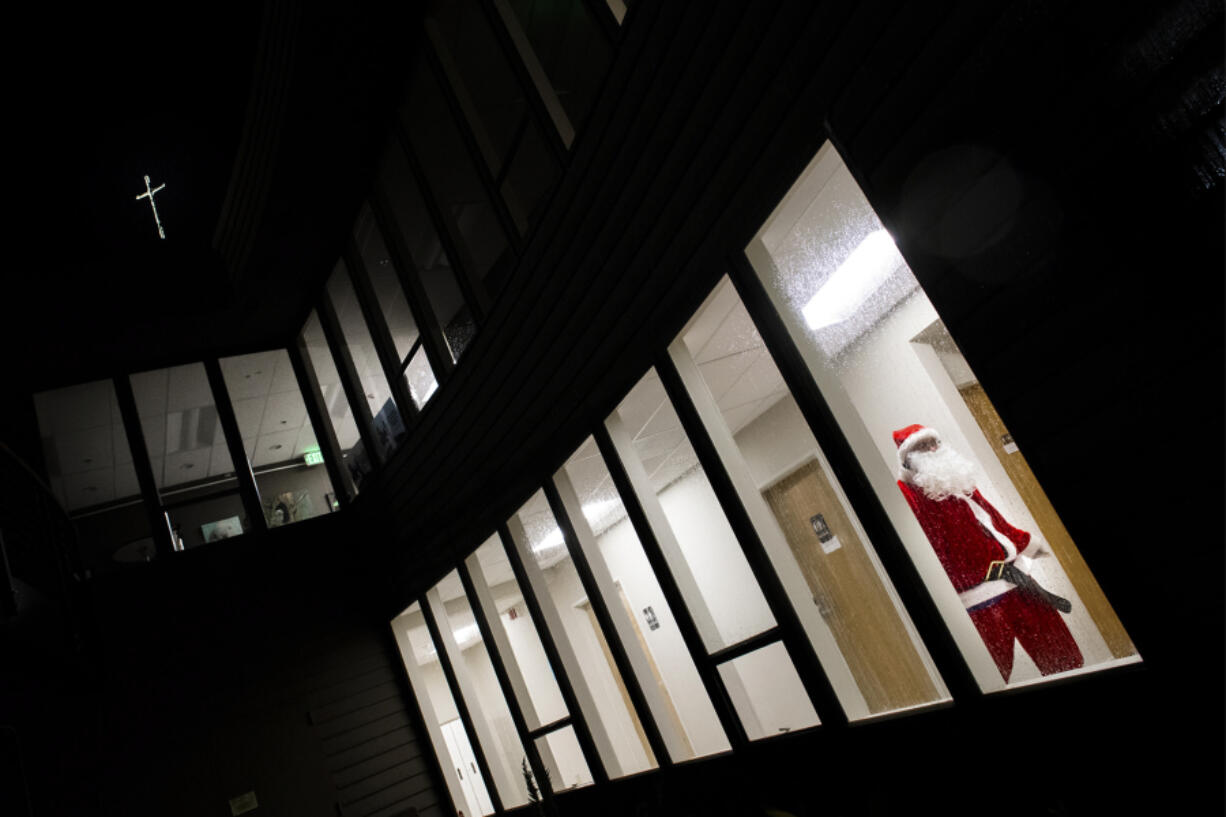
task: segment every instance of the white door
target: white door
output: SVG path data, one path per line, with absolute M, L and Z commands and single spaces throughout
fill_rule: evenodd
M 440 726 L 454 767 L 460 780 L 467 802 L 466 817 L 493 814 L 493 808 L 485 785 L 475 761 L 475 756 L 460 719 L 455 719 Z

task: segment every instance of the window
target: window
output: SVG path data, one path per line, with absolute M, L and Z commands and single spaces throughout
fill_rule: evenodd
M 505 807 L 514 807 L 528 802 L 528 793 L 523 771 L 526 755 L 498 682 L 486 647 L 457 573 L 453 570 L 425 595 L 437 625 L 458 686 L 471 716 L 493 780 Z
M 453 117 L 442 89 L 423 53 L 414 63 L 401 119 L 437 202 L 447 230 L 458 240 L 462 255 L 456 262 L 464 264 L 475 278 L 483 280 L 490 295 L 497 295 L 513 263 L 507 237 L 488 193 L 465 146 L 465 141 Z
M 553 515 L 543 491 L 538 490 L 508 523 L 513 542 L 562 658 L 563 667 L 575 688 L 575 693 L 607 773 L 614 778 L 656 767 L 657 763 L 609 646 L 608 638 L 594 612 L 562 531 Z
M 476 328 L 470 308 L 458 284 L 455 270 L 440 237 L 418 183 L 398 142 L 393 142 L 385 153 L 380 171 L 380 182 L 390 204 L 396 225 L 418 275 L 430 306 L 441 328 L 453 361 L 458 361 L 475 334 Z
M 947 692 L 893 590 L 857 518 L 748 313 L 728 278 L 723 279 L 670 348 L 670 355 L 778 575 L 850 719 L 857 719 L 947 699 Z M 766 661 L 765 654 L 744 660 Z
M 548 107 L 559 106 L 565 113 L 552 115 L 567 147 L 573 142 L 574 133 L 581 129 L 593 105 L 612 59 L 612 49 L 592 11 L 583 0 L 496 0 L 494 4 L 531 73 L 540 75 L 544 81 L 537 80 Z
M 747 248 L 746 253 L 910 554 L 983 690 L 992 691 L 1061 674 L 1139 661 L 1138 654 L 1029 467 L 1018 442 L 1013 439 L 934 308 L 837 152 L 828 144 L 822 148 Z
M 516 75 L 478 0 L 462 0 L 439 7 L 425 26 L 453 91 L 476 139 L 479 150 L 520 233 L 524 234 L 534 222 L 537 211 L 560 172 Z
M 427 731 L 440 765 L 446 785 L 456 806 L 471 815 L 488 815 L 494 812 L 486 780 L 481 773 L 471 736 L 461 722 L 459 711 L 440 662 L 438 650 L 431 636 L 420 603 L 415 603 L 392 621 L 392 628 L 415 696 L 420 707 Z
M 176 548 L 188 548 L 239 535 L 252 527 L 239 495 L 238 481 L 203 362 L 132 374 L 130 380 L 157 488 L 171 523 Z
M 405 433 L 404 425 L 382 368 L 350 279 L 343 263 L 338 262 L 327 284 L 327 294 L 336 317 L 373 418 L 376 438 L 381 454 L 386 456 L 398 445 Z
M 344 460 L 356 488 L 360 488 L 361 482 L 373 468 L 369 455 L 365 452 L 351 408 L 340 381 L 339 373 L 323 332 L 317 313 L 313 309 L 303 328 L 302 335 L 307 356 L 318 381 L 322 399 Z
M 673 762 L 729 750 L 729 743 L 671 610 L 594 440 L 590 437 L 567 461 L 553 478 L 604 599 L 606 607 L 619 626 L 618 635 L 626 650 Z
M 375 299 L 388 327 L 400 366 L 404 367 L 404 378 L 413 401 L 418 408 L 422 407 L 437 388 L 437 382 L 425 351 L 418 325 L 407 300 L 396 268 L 393 263 L 369 205 L 364 202 L 354 228 L 354 238 Z
M 153 558 L 155 547 L 149 528 L 149 516 L 143 503 L 130 448 L 111 380 L 103 380 L 34 394 L 34 402 L 49 485 L 62 507 L 74 520 L 81 552 L 88 567 L 115 561 L 145 561 Z
M 645 512 L 709 654 L 776 632 L 777 622 L 659 378 L 653 368 L 636 385 L 605 423 L 608 433 Z M 726 688 L 749 736 L 766 736 L 762 722 L 777 724 L 775 728 L 797 729 L 818 724 L 818 717 L 807 695 L 801 693 L 779 701 L 774 697 L 781 684 L 791 690 L 804 689 L 787 650 L 773 650 L 750 662 L 731 661 L 719 666 Z
M 330 512 L 329 497 L 335 490 L 319 457 L 320 449 L 287 352 L 283 349 L 221 359 L 220 366 L 249 462 L 254 473 L 267 526 L 276 527 Z
M 592 777 L 578 740 L 556 676 L 499 536 L 495 533 L 466 562 L 471 577 L 525 721 L 528 731 L 542 733 L 534 742 L 549 774 L 549 782 L 554 791 L 591 784 Z

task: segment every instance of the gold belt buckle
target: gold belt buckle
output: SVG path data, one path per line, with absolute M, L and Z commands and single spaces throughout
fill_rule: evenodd
M 984 581 L 991 581 L 997 579 L 999 579 L 1004 567 L 1008 562 L 1007 560 L 995 560 L 990 563 Z

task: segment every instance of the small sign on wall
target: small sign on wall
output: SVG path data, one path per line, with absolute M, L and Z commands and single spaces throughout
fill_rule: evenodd
M 232 817 L 238 817 L 238 816 L 255 810 L 258 806 L 257 798 L 253 791 L 250 791 L 229 800 L 229 805 Z
M 1011 433 L 1006 433 L 1002 435 L 1001 440 L 1004 452 L 1010 454 L 1019 452 L 1018 446 L 1013 440 Z
M 650 630 L 655 630 L 659 629 L 660 624 L 652 606 L 648 606 L 642 610 L 646 622 Z
M 841 547 L 841 543 L 831 530 L 823 515 L 817 514 L 810 518 L 810 522 L 818 538 L 818 540 L 824 553 L 828 554 L 833 552 Z

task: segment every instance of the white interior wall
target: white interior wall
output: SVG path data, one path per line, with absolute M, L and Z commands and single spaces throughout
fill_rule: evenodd
M 612 577 L 620 583 L 642 634 L 695 754 L 700 756 L 726 750 L 729 744 L 657 580 L 629 520 L 624 517 L 599 536 L 598 543 Z M 651 630 L 642 611 L 650 606 L 657 618 L 659 627 Z M 651 683 L 652 679 L 642 679 L 642 683 Z
M 628 772 L 645 770 L 650 765 L 623 699 L 598 640 L 587 610 L 575 604 L 587 597 L 572 561 L 568 556 L 544 572 L 551 595 L 595 702 L 599 714 L 622 769 Z
M 531 728 L 537 728 L 564 716 L 567 710 L 546 655 L 537 635 L 531 619 L 526 613 L 522 601 L 515 604 L 516 618 L 512 619 L 509 611 L 501 613 L 501 620 L 516 661 L 523 678 L 534 713 L 524 712 Z
M 526 800 L 527 794 L 522 775 L 521 763 L 525 755 L 488 655 L 481 641 L 477 642 L 463 650 L 464 660 L 483 712 L 491 727 L 498 747 L 485 747 L 487 763 L 501 765 L 507 779 L 515 782 Z

